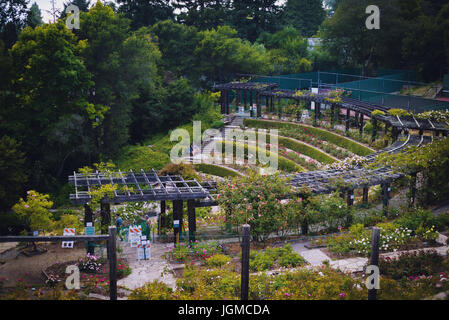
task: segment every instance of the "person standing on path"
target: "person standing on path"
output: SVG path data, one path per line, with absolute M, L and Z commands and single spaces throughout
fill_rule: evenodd
M 123 221 L 121 217 L 120 218 L 120 214 L 116 214 L 116 222 L 115 220 L 117 230 L 117 234 L 121 240 L 123 240 L 121 234 L 121 227 L 123 223 Z

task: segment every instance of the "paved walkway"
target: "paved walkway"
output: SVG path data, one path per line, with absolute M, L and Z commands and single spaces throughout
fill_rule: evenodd
M 168 251 L 168 247 L 172 244 L 158 243 L 152 243 L 151 252 L 151 259 L 147 260 L 137 260 L 137 248 L 133 247 L 133 249 L 127 242 L 120 242 L 120 247 L 123 248 L 123 253 L 127 260 L 133 272 L 128 277 L 121 279 L 117 282 L 118 285 L 132 290 L 141 287 L 146 283 L 151 282 L 156 279 L 165 283 L 174 289 L 177 283 L 172 273 L 163 271 L 172 271 L 171 267 L 162 256 L 164 254 Z
M 328 261 L 330 266 L 335 269 L 339 269 L 344 272 L 348 272 L 352 273 L 357 272 L 362 272 L 364 267 L 368 262 L 368 258 L 359 257 L 349 258 L 347 259 L 333 260 L 322 251 L 319 249 L 309 249 L 305 246 L 311 243 L 307 242 L 303 242 L 301 243 L 292 244 L 293 250 L 299 254 L 313 267 L 324 265 L 324 261 Z M 449 246 L 446 245 L 441 247 L 417 249 L 418 250 L 400 251 L 380 254 L 381 257 L 386 257 L 395 258 L 405 252 L 429 251 L 434 250 L 441 255 L 446 256 L 449 250 Z M 437 242 L 441 244 L 446 244 L 448 237 L 440 234 Z

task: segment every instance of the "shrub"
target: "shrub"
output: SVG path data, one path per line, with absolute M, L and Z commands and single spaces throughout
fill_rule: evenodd
M 205 264 L 210 267 L 221 267 L 228 264 L 232 260 L 231 257 L 227 256 L 223 254 L 216 254 L 210 257 L 205 260 Z
M 79 260 L 78 265 L 80 271 L 88 273 L 97 273 L 101 271 L 102 264 L 103 266 L 102 259 L 88 253 L 86 257 Z
M 189 180 L 198 178 L 193 166 L 190 164 L 181 163 L 179 164 L 170 163 L 163 168 L 157 173 L 162 176 L 171 175 L 179 175 L 183 177 L 184 179 Z
M 406 278 L 420 276 L 424 275 L 428 276 L 441 271 L 442 265 L 444 258 L 435 251 L 424 251 L 407 252 L 402 253 L 397 257 L 394 258 L 384 257 L 379 258 L 379 268 L 382 275 L 390 277 L 396 280 L 406 277 Z
M 131 274 L 132 270 L 127 262 L 121 259 L 117 259 L 117 278 L 120 279 L 126 277 Z
M 335 162 L 336 160 L 324 153 L 303 143 L 297 142 L 287 138 L 281 137 L 279 137 L 279 144 L 282 146 L 300 153 L 305 155 L 313 159 L 325 164 L 329 164 Z
M 431 211 L 422 209 L 421 207 L 416 209 L 411 209 L 407 211 L 399 218 L 395 222 L 401 226 L 405 228 L 411 229 L 412 231 L 416 231 L 420 226 L 425 228 L 429 228 L 437 224 L 437 220 Z
M 288 244 L 283 247 L 269 248 L 264 251 L 259 252 L 250 254 L 250 271 L 256 272 L 268 270 L 275 266 L 288 267 L 296 267 L 301 265 L 305 263 L 305 261 L 298 253 L 294 252 L 290 244 Z
M 222 121 L 216 121 L 212 123 L 211 128 L 218 129 L 223 128 L 225 125 L 226 124 Z
M 232 177 L 239 176 L 240 174 L 232 170 L 219 166 L 211 164 L 203 163 L 199 164 L 194 164 L 194 167 L 197 171 L 221 177 Z
M 148 283 L 143 286 L 132 291 L 128 298 L 130 300 L 174 300 L 177 298 L 174 294 L 173 289 L 164 283 L 156 279 L 152 282 Z

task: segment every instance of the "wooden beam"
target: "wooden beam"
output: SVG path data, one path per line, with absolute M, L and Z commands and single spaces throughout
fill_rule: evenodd
M 196 229 L 196 214 L 195 200 L 189 200 L 187 201 L 188 213 L 188 218 L 189 236 L 189 240 L 190 242 L 194 242 L 195 241 Z
M 117 300 L 117 262 L 116 241 L 117 231 L 115 226 L 109 226 L 109 234 L 107 248 L 108 254 L 107 254 L 109 261 L 109 272 L 110 300 Z
M 248 224 L 242 226 L 243 235 L 242 236 L 242 252 L 241 283 L 241 300 L 248 300 L 249 286 L 249 266 L 250 244 L 250 227 Z
M 183 201 L 181 200 L 175 200 L 177 201 L 173 201 L 173 222 L 178 221 L 178 225 L 176 228 L 174 225 L 174 244 L 176 245 L 178 242 L 182 234 L 183 213 Z

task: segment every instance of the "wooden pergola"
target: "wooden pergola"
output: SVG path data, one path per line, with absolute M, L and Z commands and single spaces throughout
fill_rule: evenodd
M 373 119 L 373 129 L 372 136 L 373 141 L 377 135 L 377 122 L 385 122 L 385 130 L 391 127 L 395 141 L 402 131 L 414 130 L 418 132 L 415 134 L 422 135 L 447 136 L 449 129 L 449 123 L 435 123 L 429 120 L 420 120 L 413 117 L 404 117 L 392 116 L 387 113 L 390 108 L 346 97 L 341 97 L 341 102 L 335 102 L 330 99 L 329 92 L 315 93 L 308 91 L 277 89 L 278 84 L 269 84 L 257 82 L 233 82 L 223 84 L 216 85 L 214 89 L 222 91 L 222 113 L 229 114 L 229 103 L 228 90 L 250 90 L 251 95 L 250 104 L 252 106 L 252 91 L 257 90 L 257 117 L 261 118 L 260 97 L 265 97 L 266 102 L 265 106 L 270 113 L 275 111 L 274 99 L 277 99 L 278 103 L 277 111 L 281 120 L 282 114 L 281 99 L 285 99 L 294 100 L 298 106 L 301 101 L 305 101 L 310 106 L 314 101 L 314 121 L 318 121 L 321 117 L 322 109 L 322 105 L 330 105 L 331 111 L 331 123 L 335 118 L 335 108 L 346 108 L 345 127 L 346 131 L 349 131 L 351 118 L 351 111 L 355 113 L 354 117 L 356 126 L 362 134 L 363 132 L 365 116 Z M 383 116 L 372 116 L 372 112 L 376 110 L 382 111 L 387 114 Z M 246 91 L 245 92 L 245 110 L 246 108 Z M 237 95 L 237 102 L 240 102 L 239 95 Z M 299 112 L 295 117 L 300 118 Z
M 161 207 L 161 214 L 166 213 L 166 201 L 173 201 L 173 220 L 180 221 L 174 229 L 174 237 L 176 242 L 181 231 L 183 223 L 183 202 L 187 200 L 189 233 L 189 240 L 194 242 L 196 229 L 196 217 L 195 210 L 196 206 L 204 206 L 204 201 L 214 201 L 210 193 L 216 191 L 216 183 L 212 181 L 204 182 L 199 183 L 196 179 L 188 180 L 183 179 L 180 175 L 175 175 L 159 176 L 155 170 L 148 172 L 142 171 L 134 173 L 131 169 L 128 173 L 119 171 L 115 172 L 75 173 L 68 177 L 68 181 L 75 186 L 75 194 L 70 194 L 70 202 L 76 205 L 84 205 L 85 211 L 85 223 L 92 222 L 93 218 L 93 213 L 88 203 L 92 200 L 92 192 L 102 186 L 107 185 L 118 185 L 117 189 L 113 191 L 113 196 L 109 197 L 105 196 L 100 202 L 101 225 L 110 225 L 110 204 L 118 204 L 128 202 L 153 201 L 160 201 Z
M 246 111 L 248 99 L 248 93 L 249 95 L 249 105 L 253 107 L 253 92 L 256 95 L 255 100 L 257 108 L 257 116 L 261 118 L 261 107 L 260 98 L 264 92 L 270 91 L 278 87 L 280 85 L 276 83 L 248 82 L 229 82 L 231 83 L 219 84 L 214 86 L 214 90 L 221 91 L 221 97 L 220 101 L 222 114 L 230 114 L 230 96 L 229 98 L 230 91 L 236 91 L 237 104 L 240 104 L 240 101 L 243 100 L 245 109 Z M 268 105 L 268 101 L 267 99 L 266 105 Z

